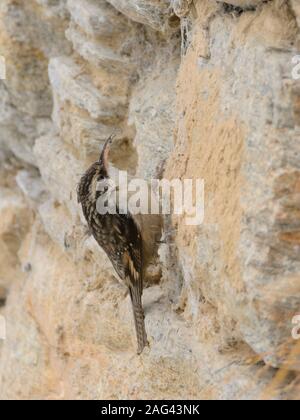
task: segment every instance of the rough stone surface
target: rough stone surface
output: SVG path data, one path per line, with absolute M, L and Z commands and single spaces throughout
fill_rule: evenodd
M 292 8 L 296 16 L 298 24 L 299 27 L 300 25 L 300 3 L 296 0 L 291 0 L 291 2 Z
M 287 57 L 299 31 L 288 6 L 274 2 L 267 5 L 257 12 L 247 12 L 238 20 L 228 17 L 217 16 L 210 22 L 210 33 L 214 40 L 212 45 L 199 27 L 195 30 L 192 44 L 186 56 L 179 78 L 178 106 L 181 117 L 178 123 L 178 144 L 174 156 L 176 163 L 173 170 L 171 161 L 170 175 L 175 176 L 181 166 L 180 177 L 190 177 L 197 175 L 206 180 L 206 221 L 199 231 L 188 234 L 184 224 L 178 239 L 184 275 L 187 280 L 188 293 L 202 284 L 198 295 L 209 299 L 224 317 L 225 327 L 235 340 L 243 339 L 258 353 L 265 355 L 264 359 L 276 365 L 285 364 L 287 354 L 295 344 L 290 336 L 290 322 L 300 305 L 299 263 L 297 185 L 299 160 L 298 123 L 295 114 L 295 90 L 298 85 L 291 80 L 291 65 Z M 299 360 L 292 360 L 291 366 L 299 369 Z M 191 306 L 190 310 L 195 317 L 199 309 Z M 185 148 L 186 160 L 182 159 L 180 152 Z M 206 269 L 215 263 L 215 270 Z M 255 159 L 259 150 L 260 159 Z M 200 141 L 205 137 L 205 144 Z M 186 78 L 188 70 L 191 75 Z
M 27 0 L 2 0 L 0 8 L 0 52 L 7 62 L 7 79 L 0 82 L 0 313 L 7 322 L 7 339 L 0 341 L 0 398 L 5 399 L 288 399 L 299 399 L 300 341 L 292 340 L 292 318 L 300 312 L 300 139 L 299 82 L 292 79 L 292 56 L 300 54 L 298 1 L 214 0 Z M 164 175 L 168 178 L 203 178 L 205 182 L 205 220 L 200 227 L 187 226 L 183 217 L 166 217 L 157 268 L 163 277 L 145 289 L 144 300 L 150 347 L 139 358 L 135 353 L 135 336 L 129 298 L 104 253 L 86 233 L 86 227 L 76 199 L 76 189 L 81 173 L 99 156 L 99 148 L 111 133 L 116 133 L 116 141 L 111 152 L 114 169 L 127 169 L 131 174 L 148 180 Z
M 245 8 L 254 7 L 264 2 L 264 0 L 226 0 L 223 2 L 220 1 L 220 3 L 225 3 L 238 7 Z M 274 0 L 270 0 L 272 1 Z
M 171 17 L 171 9 L 169 0 L 108 0 L 108 2 L 121 12 L 130 18 L 137 22 L 148 25 L 152 28 L 159 31 L 165 31 L 169 25 L 168 18 Z

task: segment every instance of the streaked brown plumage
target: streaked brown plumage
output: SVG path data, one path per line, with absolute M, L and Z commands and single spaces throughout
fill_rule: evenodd
M 113 138 L 111 136 L 104 145 L 99 161 L 93 164 L 87 171 L 82 178 L 78 187 L 78 201 L 81 205 L 90 230 L 100 247 L 104 250 L 111 261 L 118 275 L 125 283 L 128 287 L 132 303 L 138 344 L 138 354 L 141 354 L 148 343 L 145 327 L 142 300 L 144 271 L 143 250 L 143 241 L 142 234 L 138 225 L 130 213 L 125 214 L 119 214 L 119 209 L 117 209 L 117 214 L 108 214 L 101 215 L 97 210 L 97 201 L 103 192 L 97 190 L 97 183 L 109 179 L 108 168 L 108 158 L 109 148 Z

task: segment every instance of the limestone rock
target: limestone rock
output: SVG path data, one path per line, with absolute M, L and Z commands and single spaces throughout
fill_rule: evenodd
M 183 17 L 187 15 L 189 13 L 192 2 L 192 0 L 172 0 L 172 6 L 174 10 L 174 11 L 178 17 Z
M 70 59 L 66 57 L 63 57 L 52 59 L 49 66 L 49 76 L 54 92 L 57 93 L 62 101 L 68 101 L 81 109 L 88 111 L 92 118 L 107 121 L 119 119 L 125 114 L 126 97 L 119 97 L 111 98 L 103 94 L 96 89 L 88 78 L 80 75 L 81 71 L 80 67 Z
M 0 89 L 1 106 L 0 115 L 0 144 L 5 145 L 20 159 L 34 165 L 32 157 L 32 149 L 35 139 L 43 134 L 49 127 L 52 104 L 51 92 L 49 86 L 47 73 L 48 61 L 47 57 L 65 52 L 67 54 L 71 51 L 69 42 L 64 35 L 67 23 L 67 17 L 55 14 L 51 16 L 45 16 L 44 11 L 35 1 L 22 2 L 18 1 L 4 0 L 1 4 L 0 34 L 1 38 L 0 55 L 5 56 L 7 80 L 1 82 Z M 60 8 L 64 1 L 54 3 Z M 48 3 L 43 2 L 46 8 Z
M 73 22 L 89 35 L 96 37 L 110 37 L 118 34 L 119 36 L 130 29 L 128 22 L 121 14 L 117 14 L 113 8 L 104 0 L 68 0 L 67 5 Z
M 149 25 L 153 29 L 164 32 L 168 27 L 168 19 L 171 15 L 170 10 L 170 4 L 169 0 L 108 0 L 114 7 L 127 16 L 137 22 Z
M 18 186 L 25 196 L 31 200 L 38 203 L 44 200 L 47 194 L 45 187 L 40 177 L 36 172 L 37 171 L 20 170 L 17 174 L 16 178 L 16 182 Z
M 208 299 L 221 315 L 225 335 L 232 335 L 234 340 L 244 340 L 269 363 L 275 366 L 286 365 L 294 369 L 299 369 L 299 357 L 288 358 L 295 344 L 291 337 L 291 321 L 299 306 L 299 249 L 297 241 L 298 219 L 296 205 L 298 162 L 298 122 L 293 110 L 295 84 L 292 79 L 290 62 L 286 57 L 298 33 L 298 29 L 287 8 L 270 3 L 254 15 L 251 11 L 238 21 L 232 18 L 216 17 L 210 25 L 210 34 L 214 33 L 208 61 L 199 58 L 205 56 L 207 41 L 201 30 L 195 32 L 193 41 L 186 57 L 186 67 L 182 69 L 178 95 L 179 110 L 178 139 L 175 153 L 169 162 L 170 176 L 194 177 L 203 178 L 206 183 L 206 222 L 196 230 L 186 227 L 182 219 L 179 224 L 178 248 L 185 282 L 186 306 L 187 315 L 198 320 L 199 312 L 198 299 Z M 242 32 L 249 22 L 247 36 L 243 37 Z M 268 77 L 262 69 L 268 69 L 273 77 Z M 225 32 L 219 37 L 221 26 Z M 285 201 L 291 199 L 291 208 Z
M 84 169 L 81 163 L 70 153 L 68 148 L 62 143 L 59 137 L 52 133 L 47 136 L 37 139 L 34 150 L 37 162 L 40 169 L 43 181 L 54 198 L 60 203 L 64 203 L 74 217 L 79 213 L 76 190 L 79 181 Z M 58 175 L 63 173 L 63 176 Z
M 1 188 L 0 193 L 1 202 L 0 209 L 1 220 L 0 227 L 0 263 L 0 286 L 2 290 L 9 290 L 11 284 L 18 280 L 21 275 L 20 273 L 22 269 L 18 256 L 18 252 L 22 244 L 22 240 L 29 228 L 31 219 L 31 213 L 22 197 L 20 193 L 14 192 L 8 189 Z
M 225 3 L 238 7 L 245 8 L 254 7 L 258 5 L 263 3 L 264 0 L 226 0 L 222 3 Z M 223 2 L 219 2 L 221 3 Z
M 77 32 L 73 25 L 66 32 L 67 37 L 72 43 L 74 48 L 83 58 L 97 67 L 103 67 L 109 71 L 113 71 L 118 72 L 122 74 L 122 72 L 130 69 L 130 63 L 127 58 L 115 52 L 111 48 L 107 47 L 95 42 L 90 41 L 87 37 L 78 31 Z
M 298 1 L 296 0 L 291 0 L 291 4 L 293 9 L 295 13 L 297 18 L 298 26 L 300 25 L 300 5 Z
M 7 79 L 0 82 L 0 313 L 7 323 L 7 339 L 0 341 L 0 399 L 299 399 L 300 342 L 292 338 L 293 319 L 300 311 L 300 218 L 299 214 L 300 176 L 300 93 L 299 82 L 292 78 L 293 56 L 298 54 L 299 30 L 298 2 L 246 0 L 172 0 L 2 0 L 0 7 L 0 54 L 6 58 Z M 205 218 L 200 226 L 187 226 L 185 215 L 164 217 L 163 241 L 159 246 L 159 260 L 151 272 L 156 282 L 145 281 L 144 301 L 145 321 L 151 346 L 139 358 L 136 354 L 136 341 L 129 296 L 104 252 L 90 236 L 77 199 L 77 186 L 82 173 L 97 159 L 104 140 L 114 132 L 116 137 L 111 153 L 112 170 L 116 177 L 119 168 L 138 178 L 201 179 L 205 181 Z

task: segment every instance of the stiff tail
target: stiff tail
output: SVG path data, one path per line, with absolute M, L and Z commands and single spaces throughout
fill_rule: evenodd
M 132 304 L 137 337 L 138 349 L 138 354 L 142 353 L 145 347 L 149 345 L 145 328 L 144 313 L 144 311 L 142 305 L 142 300 L 138 290 L 129 287 Z

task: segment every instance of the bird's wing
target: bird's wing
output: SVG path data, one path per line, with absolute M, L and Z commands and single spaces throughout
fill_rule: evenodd
M 117 214 L 116 223 L 116 227 L 120 235 L 121 241 L 125 241 L 122 245 L 123 249 L 123 262 L 125 270 L 125 275 L 127 279 L 130 283 L 129 285 L 137 289 L 140 295 L 142 294 L 143 282 L 143 255 L 142 236 L 140 231 L 132 216 L 129 214 L 124 215 L 120 214 Z

